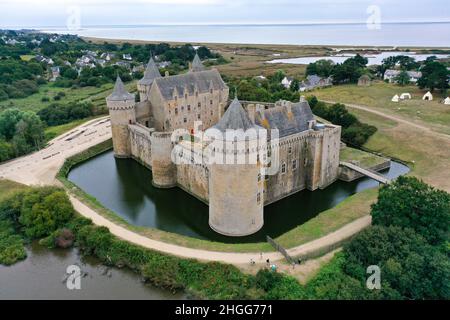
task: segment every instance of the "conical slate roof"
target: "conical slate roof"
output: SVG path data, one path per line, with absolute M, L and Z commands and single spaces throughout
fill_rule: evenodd
M 135 96 L 127 91 L 120 77 L 118 75 L 116 81 L 113 91 L 107 98 L 108 101 L 117 101 L 134 100 Z
M 198 55 L 199 54 L 196 54 L 192 63 L 192 67 L 191 71 L 195 72 L 204 71 L 205 69 L 205 68 Z
M 229 107 L 220 120 L 220 121 L 213 127 L 225 133 L 228 130 L 237 130 L 241 129 L 245 131 L 249 129 L 253 128 L 257 129 L 258 128 L 250 119 L 248 115 L 237 98 L 235 98 L 232 102 Z
M 152 57 L 150 57 L 150 59 L 147 65 L 146 69 L 144 73 L 144 77 L 139 81 L 139 84 L 146 85 L 150 85 L 153 81 L 154 79 L 162 77 L 157 66 Z

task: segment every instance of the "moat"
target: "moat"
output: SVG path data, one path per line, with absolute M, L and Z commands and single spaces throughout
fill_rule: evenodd
M 187 295 L 181 293 L 173 294 L 166 290 L 160 289 L 148 284 L 144 284 L 139 276 L 129 269 L 106 268 L 96 259 L 92 257 L 82 257 L 77 249 L 54 249 L 50 250 L 34 242 L 27 247 L 27 259 L 8 267 L 0 265 L 0 299 L 40 299 L 45 300 L 49 299 L 66 300 L 89 299 L 159 300 L 182 299 L 187 299 Z M 65 283 L 67 266 L 78 265 L 84 275 L 81 279 L 80 290 L 68 290 Z
M 379 183 L 366 177 L 350 183 L 341 181 L 336 182 L 324 190 L 318 190 L 313 192 L 305 190 L 266 207 L 264 213 L 264 227 L 257 233 L 247 237 L 233 238 L 220 235 L 213 231 L 208 225 L 208 206 L 202 202 L 178 188 L 166 190 L 154 188 L 151 183 L 151 171 L 131 159 L 116 159 L 113 155 L 113 151 L 109 151 L 77 166 L 70 173 L 68 179 L 93 196 L 105 206 L 133 225 L 149 227 L 192 237 L 228 243 L 265 241 L 267 235 L 274 238 L 304 223 L 323 211 L 333 207 L 350 196 L 363 190 L 376 187 Z M 395 178 L 408 172 L 409 168 L 402 164 L 393 161 L 390 169 L 381 173 L 390 178 Z

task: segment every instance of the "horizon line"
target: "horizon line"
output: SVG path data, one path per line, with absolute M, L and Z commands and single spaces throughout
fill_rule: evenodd
M 311 26 L 318 25 L 316 26 L 325 25 L 364 25 L 368 22 L 350 21 L 326 21 L 324 22 L 300 22 L 278 23 L 280 22 L 264 23 L 222 23 L 154 23 L 148 24 L 144 23 L 138 24 L 104 24 L 100 25 L 92 24 L 87 24 L 80 29 L 91 28 L 98 28 L 102 27 L 117 28 L 123 27 L 127 28 L 140 27 L 175 26 Z M 30 30 L 53 29 L 67 28 L 63 25 L 43 26 L 14 26 L 0 26 L 0 29 L 19 28 L 14 30 Z M 450 23 L 450 20 L 439 20 L 435 21 L 393 21 L 381 22 L 380 25 L 397 24 L 431 24 Z

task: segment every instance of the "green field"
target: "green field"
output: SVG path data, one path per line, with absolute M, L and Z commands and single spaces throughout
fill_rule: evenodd
M 422 98 L 426 92 L 413 85 L 405 86 L 401 86 L 394 84 L 388 84 L 380 81 L 376 81 L 370 87 L 362 87 L 355 85 L 341 85 L 314 91 L 310 94 L 316 95 L 319 100 L 323 100 L 334 101 L 342 103 L 362 105 L 400 117 L 419 124 L 426 125 L 439 132 L 450 134 L 450 105 L 444 105 L 441 101 L 446 98 L 441 93 L 437 91 L 433 93 L 434 101 L 423 101 Z M 400 95 L 403 93 L 410 93 L 413 99 L 402 101 L 397 103 L 390 101 L 395 94 Z
M 364 168 L 370 168 L 375 166 L 381 164 L 386 161 L 386 159 L 368 152 L 352 148 L 347 147 L 342 149 L 340 153 L 340 160 L 345 162 L 356 161 Z
M 98 109 L 107 105 L 105 99 L 111 92 L 114 84 L 106 84 L 98 88 L 96 87 L 68 88 L 62 88 L 56 87 L 51 84 L 46 84 L 39 87 L 39 92 L 28 97 L 19 99 L 11 99 L 0 102 L 0 112 L 9 108 L 17 108 L 22 110 L 38 112 L 40 110 L 55 102 L 63 104 L 66 103 L 79 101 L 90 100 L 94 105 Z M 130 92 L 136 91 L 136 82 L 132 81 L 126 85 Z M 58 101 L 54 101 L 53 99 L 59 92 L 62 92 L 66 95 Z M 47 97 L 51 100 L 47 102 L 41 101 L 43 97 Z
M 0 202 L 7 198 L 16 192 L 19 191 L 23 190 L 27 188 L 26 186 L 12 181 L 1 179 L 0 180 Z

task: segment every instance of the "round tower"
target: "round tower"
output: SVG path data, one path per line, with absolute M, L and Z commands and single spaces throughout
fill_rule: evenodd
M 255 126 L 237 99 L 235 99 L 225 113 L 217 125 L 212 128 L 222 131 L 223 140 L 218 142 L 218 146 L 222 146 L 216 155 L 224 159 L 223 163 L 214 163 L 210 165 L 209 178 L 209 224 L 212 229 L 221 234 L 229 236 L 246 236 L 257 232 L 263 227 L 264 221 L 263 211 L 264 205 L 264 179 L 262 178 L 257 156 L 257 131 L 263 128 Z
M 151 149 L 152 161 L 151 161 L 153 181 L 152 182 L 155 187 L 162 188 L 171 188 L 176 186 L 177 182 L 177 177 L 176 166 L 171 157 L 173 146 L 171 139 L 172 132 L 154 132 L 151 136 Z
M 112 135 L 114 152 L 115 156 L 119 158 L 126 158 L 131 156 L 131 149 L 128 125 L 136 123 L 135 104 L 135 96 L 127 91 L 119 76 L 118 75 L 113 92 L 106 99 L 107 104 L 109 111 L 111 122 Z
M 152 57 L 150 57 L 150 59 L 148 63 L 142 79 L 138 81 L 138 85 L 137 86 L 140 97 L 140 101 L 143 102 L 148 101 L 149 99 L 148 95 L 152 84 L 155 79 L 157 78 L 161 78 L 161 75 L 157 66 Z

